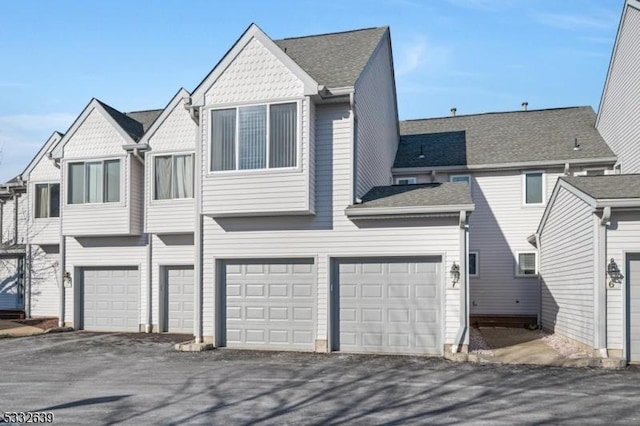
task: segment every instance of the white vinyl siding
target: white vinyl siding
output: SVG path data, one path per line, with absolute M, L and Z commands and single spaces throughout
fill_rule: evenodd
M 541 250 L 540 269 L 542 288 L 542 327 L 593 347 L 594 323 L 594 252 L 595 248 L 594 219 L 590 206 L 570 192 L 564 189 L 560 189 L 540 237 Z
M 634 173 L 640 173 L 640 151 L 637 144 L 640 139 L 640 104 L 637 97 L 640 92 L 640 45 L 638 41 L 640 34 L 640 10 L 630 5 L 625 5 L 624 19 L 621 23 L 614 53 L 612 58 L 605 90 L 599 110 L 596 125 L 597 129 L 616 155 L 621 164 L 621 172 L 625 174 Z
M 358 79 L 355 89 L 355 104 L 357 119 L 356 124 L 355 179 L 354 197 L 360 198 L 374 186 L 388 185 L 392 183 L 391 172 L 399 140 L 397 118 L 397 108 L 395 94 L 390 42 L 388 38 L 384 37 Z
M 31 316 L 59 316 L 59 249 L 58 245 L 46 246 L 31 245 L 31 250 L 32 255 L 30 275 L 31 283 Z
M 637 212 L 616 212 L 615 209 L 611 219 L 611 224 L 607 230 L 607 263 L 613 258 L 621 270 L 621 273 L 625 276 L 622 286 L 612 289 L 607 287 L 607 347 L 615 349 L 622 349 L 624 330 L 623 292 L 625 291 L 625 283 L 628 273 L 625 269 L 626 261 L 624 256 L 628 253 L 640 253 L 640 221 Z
M 351 202 L 350 197 L 352 186 L 350 178 L 352 160 L 351 135 L 352 131 L 348 105 L 316 106 L 316 123 L 315 135 L 317 142 L 315 175 L 317 183 L 316 216 L 245 218 L 226 218 L 218 220 L 208 217 L 204 217 L 203 244 L 203 312 L 205 336 L 213 336 L 215 266 L 213 259 L 226 257 L 241 258 L 253 257 L 270 258 L 313 257 L 316 263 L 317 303 L 317 339 L 327 339 L 329 304 L 328 299 L 330 259 L 342 256 L 439 256 L 444 255 L 444 270 L 448 270 L 453 262 L 460 263 L 459 254 L 460 229 L 456 218 L 388 220 L 371 226 L 360 227 L 345 217 L 344 210 Z M 443 291 L 445 343 L 452 343 L 459 327 L 459 290 L 447 287 Z

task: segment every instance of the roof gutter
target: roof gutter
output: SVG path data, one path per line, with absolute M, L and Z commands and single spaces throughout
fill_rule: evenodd
M 435 170 L 438 171 L 462 171 L 485 170 L 498 170 L 528 168 L 551 166 L 565 167 L 568 165 L 582 165 L 587 164 L 592 165 L 596 164 L 607 165 L 612 165 L 616 163 L 617 157 L 602 157 L 600 158 L 591 158 L 567 160 L 519 162 L 505 163 L 470 165 L 440 166 L 404 167 L 391 169 L 393 173 L 401 174 L 430 173 Z
M 423 206 L 393 207 L 349 207 L 344 211 L 348 218 L 360 218 L 378 216 L 416 215 L 424 215 L 448 213 L 450 214 L 457 215 L 461 211 L 470 212 L 474 211 L 474 204 L 460 204 L 456 205 L 445 205 Z
M 597 208 L 640 208 L 640 198 L 629 198 L 625 199 L 597 199 L 595 206 Z

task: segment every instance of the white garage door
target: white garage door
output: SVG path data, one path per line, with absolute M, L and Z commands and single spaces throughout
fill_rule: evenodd
M 314 345 L 316 320 L 315 277 L 313 260 L 292 260 L 278 261 L 271 260 L 248 262 L 229 262 L 225 264 L 226 290 L 226 343 L 227 347 L 248 348 L 314 350 Z
M 442 353 L 441 335 L 442 331 L 440 301 L 441 267 L 440 258 L 416 259 L 397 259 L 384 258 L 368 260 L 359 259 L 339 261 L 334 275 L 338 280 L 338 285 L 334 287 L 334 302 L 340 307 L 334 310 L 334 349 L 349 352 L 362 352 L 404 354 L 431 354 L 438 355 Z
M 0 310 L 22 310 L 24 307 L 24 290 L 23 269 L 24 261 L 22 257 L 2 257 L 0 260 Z
M 140 280 L 137 268 L 86 268 L 82 269 L 83 297 L 82 314 L 82 325 L 85 330 L 102 331 L 116 331 L 139 332 L 140 316 Z
M 192 334 L 194 329 L 193 325 L 194 315 L 194 271 L 193 266 L 183 266 L 179 267 L 165 267 L 166 309 L 166 326 L 163 331 L 174 333 L 183 333 Z
M 629 361 L 636 363 L 640 362 L 640 254 L 628 254 L 627 274 L 629 286 L 628 303 L 628 326 L 627 337 L 629 352 Z

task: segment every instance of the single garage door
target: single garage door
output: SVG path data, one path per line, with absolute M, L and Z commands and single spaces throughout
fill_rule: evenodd
M 441 271 L 440 258 L 401 259 L 389 258 L 362 260 L 364 259 L 342 260 L 336 263 L 334 277 L 338 282 L 334 287 L 333 299 L 338 308 L 333 310 L 334 314 L 333 348 L 340 351 L 403 354 L 441 354 L 442 350 L 441 338 L 442 332 L 440 301 Z
M 627 266 L 628 292 L 628 322 L 627 337 L 629 356 L 629 361 L 636 363 L 640 362 L 640 254 L 629 254 L 627 258 Z
M 258 261 L 228 262 L 224 264 L 226 303 L 226 347 L 247 348 L 313 350 L 314 346 L 316 320 L 315 277 L 313 259 L 308 260 Z
M 82 303 L 82 329 L 96 331 L 116 331 L 139 332 L 140 316 L 140 282 L 138 268 L 114 267 L 112 268 L 85 268 L 81 269 L 83 294 Z
M 164 267 L 164 311 L 165 319 L 163 331 L 173 333 L 183 333 L 192 334 L 194 329 L 193 325 L 194 315 L 194 271 L 193 266 L 182 266 L 178 267 Z

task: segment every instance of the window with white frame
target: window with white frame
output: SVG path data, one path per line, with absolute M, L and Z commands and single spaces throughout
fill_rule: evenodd
M 86 162 L 79 162 L 69 163 L 68 168 L 68 177 L 67 200 L 67 204 L 101 203 L 120 202 L 120 160 L 115 160 L 105 160 Z
M 193 198 L 194 166 L 193 154 L 177 154 L 175 155 L 158 155 L 154 156 L 154 200 L 189 198 Z
M 266 169 L 296 167 L 297 163 L 298 121 L 298 102 L 256 105 L 216 110 L 211 110 L 211 150 L 210 167 L 211 171 L 249 170 L 254 169 Z
M 537 257 L 535 252 L 518 252 L 517 255 L 516 276 L 524 277 L 527 276 L 533 276 L 537 275 Z
M 48 218 L 59 217 L 60 193 L 60 184 L 56 183 L 35 184 L 35 203 L 34 214 L 35 218 Z
M 455 183 L 466 183 L 470 187 L 471 179 L 470 175 L 451 175 L 449 181 Z
M 479 276 L 479 257 L 477 252 L 469 252 L 468 263 L 468 268 L 470 277 L 471 276 Z
M 405 185 L 416 184 L 416 180 L 417 181 L 415 177 L 398 177 L 396 178 L 395 179 L 395 184 L 400 185 Z
M 523 199 L 525 205 L 542 205 L 544 202 L 544 172 L 528 172 L 523 174 Z

